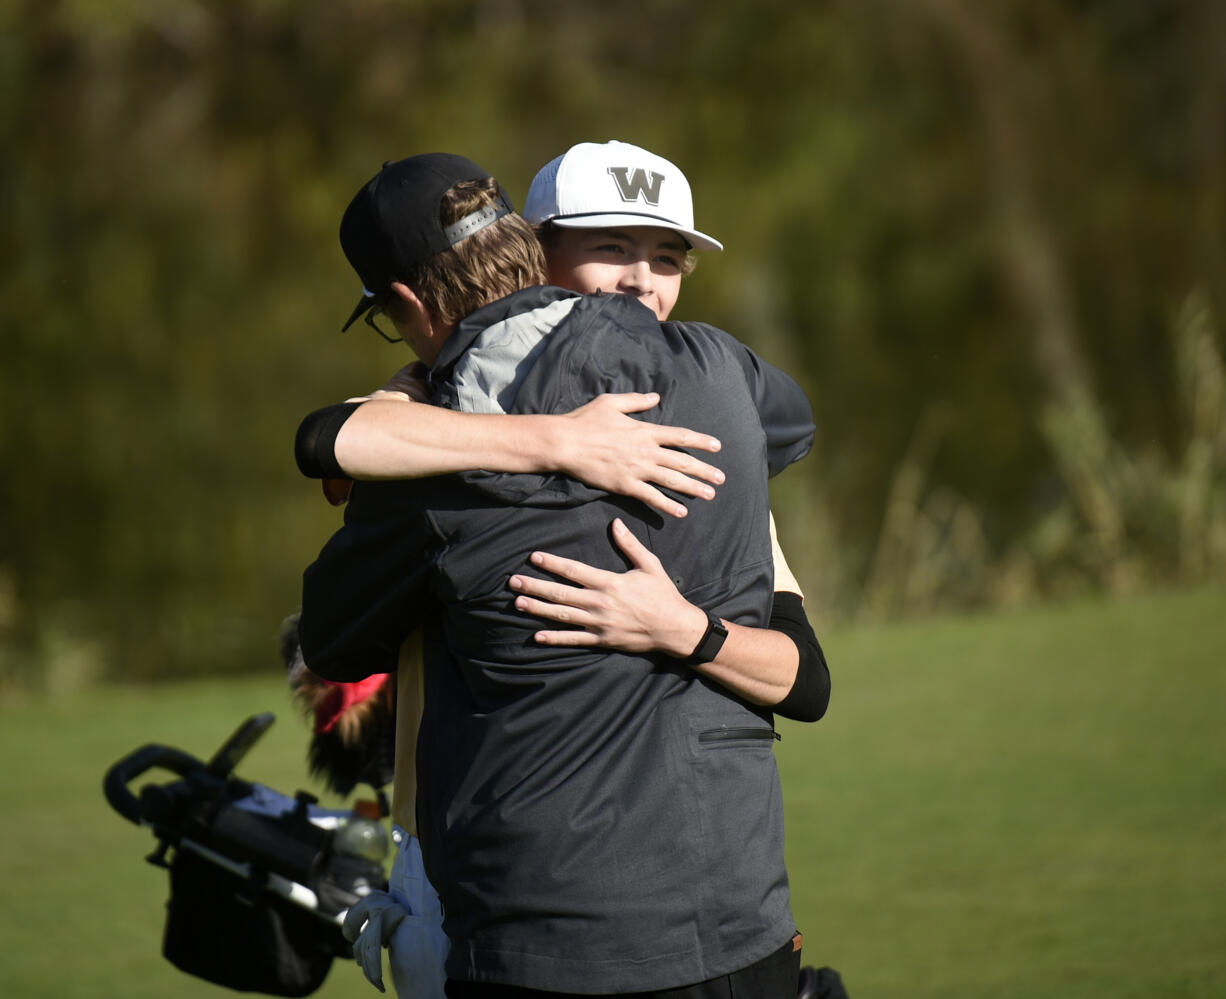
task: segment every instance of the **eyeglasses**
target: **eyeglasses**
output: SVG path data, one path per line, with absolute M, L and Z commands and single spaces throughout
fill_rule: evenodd
M 402 338 L 398 335 L 390 335 L 382 330 L 376 322 L 376 317 L 384 313 L 384 309 L 382 305 L 376 304 L 367 311 L 364 316 L 365 323 L 369 326 L 381 337 L 386 341 L 394 344 L 402 342 Z

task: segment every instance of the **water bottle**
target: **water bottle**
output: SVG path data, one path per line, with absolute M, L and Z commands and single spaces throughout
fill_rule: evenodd
M 389 852 L 390 844 L 388 833 L 381 820 L 382 812 L 380 804 L 373 800 L 359 800 L 354 803 L 353 813 L 338 828 L 334 845 L 337 853 L 360 858 L 382 865 Z

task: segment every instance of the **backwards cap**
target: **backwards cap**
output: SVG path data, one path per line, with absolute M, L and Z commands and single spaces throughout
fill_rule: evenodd
M 544 166 L 534 178 L 524 205 L 524 219 L 536 226 L 547 221 L 564 228 L 607 228 L 631 226 L 660 226 L 676 231 L 695 249 L 716 251 L 724 249 L 719 241 L 695 229 L 691 188 L 685 176 L 673 163 L 637 146 L 617 141 L 602 143 L 579 143 Z
M 441 203 L 446 192 L 458 182 L 490 178 L 490 173 L 469 159 L 454 154 L 432 153 L 389 162 L 353 197 L 341 220 L 340 239 L 343 251 L 363 283 L 363 296 L 345 323 L 342 332 L 389 293 L 392 282 L 401 279 L 418 266 L 515 209 L 504 193 L 498 205 L 490 205 L 445 227 L 441 221 Z

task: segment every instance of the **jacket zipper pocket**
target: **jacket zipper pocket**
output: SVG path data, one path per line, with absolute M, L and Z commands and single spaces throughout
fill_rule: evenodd
M 738 727 L 740 728 L 724 728 L 705 731 L 698 735 L 699 744 L 708 744 L 732 741 L 747 741 L 768 740 L 781 741 L 781 734 L 773 730 L 758 728 Z

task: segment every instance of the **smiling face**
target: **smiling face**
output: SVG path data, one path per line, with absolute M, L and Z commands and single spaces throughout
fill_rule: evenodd
M 659 320 L 665 321 L 678 299 L 682 275 L 686 269 L 687 244 L 677 233 L 664 227 L 640 226 L 611 229 L 573 229 L 554 226 L 544 241 L 548 275 L 551 284 L 586 294 L 599 292 L 625 294 L 637 299 L 653 311 Z

